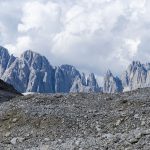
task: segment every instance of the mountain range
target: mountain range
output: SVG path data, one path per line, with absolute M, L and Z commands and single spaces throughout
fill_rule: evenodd
M 121 77 L 114 76 L 110 69 L 108 70 L 104 76 L 104 80 L 103 85 L 99 86 L 94 74 L 95 73 L 91 73 L 87 78 L 85 73 L 80 73 L 74 66 L 68 65 L 63 65 L 54 67 L 50 63 L 47 58 L 37 53 L 30 50 L 25 51 L 20 57 L 16 57 L 12 55 L 10 55 L 7 49 L 1 46 L 0 47 L 0 79 L 14 86 L 16 90 L 22 93 L 30 92 L 47 93 L 66 93 L 73 92 L 71 93 L 78 92 L 97 92 L 112 93 L 129 91 L 134 90 L 139 88 L 150 87 L 150 63 L 143 64 L 139 61 L 133 61 L 128 67 L 120 76 Z
M 25 51 L 19 58 L 9 54 L 8 50 L 4 47 L 0 47 L 0 78 L 4 81 L 14 86 L 16 90 L 22 93 L 28 92 L 49 93 L 59 93 L 80 92 L 99 92 L 102 90 L 101 89 L 98 85 L 97 81 L 94 74 L 92 73 L 86 78 L 84 73 L 81 74 L 74 66 L 68 65 L 63 65 L 55 67 L 53 67 L 47 59 L 47 58 L 37 53 L 30 50 Z
M 128 66 L 127 70 L 125 70 L 121 75 L 119 79 L 119 77 L 115 77 L 110 71 L 107 72 L 104 78 L 104 92 L 108 93 L 121 92 L 131 91 L 136 89 L 141 88 L 150 87 L 150 63 L 143 64 L 139 61 L 134 61 Z

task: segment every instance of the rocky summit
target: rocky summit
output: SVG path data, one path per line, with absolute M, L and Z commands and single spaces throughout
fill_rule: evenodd
M 0 150 L 149 150 L 150 148 L 150 88 L 145 88 L 120 94 L 90 93 L 54 94 L 40 94 L 17 97 L 6 102 L 0 103 Z

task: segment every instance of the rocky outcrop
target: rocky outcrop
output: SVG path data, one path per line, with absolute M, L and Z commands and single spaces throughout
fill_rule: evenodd
M 2 80 L 0 80 L 0 103 L 6 101 L 7 101 L 17 96 L 21 96 L 22 94 L 17 91 L 13 86 L 7 83 Z
M 121 80 L 117 77 L 114 77 L 110 70 L 109 69 L 105 75 L 104 80 L 103 92 L 106 93 L 111 93 L 122 92 L 123 90 L 122 84 Z
M 0 80 L 0 91 L 4 91 L 16 94 L 21 95 L 13 86 L 7 83 L 2 80 Z

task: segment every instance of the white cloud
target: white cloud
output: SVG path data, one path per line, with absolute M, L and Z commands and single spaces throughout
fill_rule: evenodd
M 138 38 L 136 39 L 126 39 L 125 41 L 125 45 L 128 52 L 130 58 L 132 59 L 137 53 L 139 44 L 140 44 L 140 40 Z
M 16 55 L 19 56 L 23 53 L 24 50 L 30 49 L 32 39 L 28 36 L 21 36 L 23 37 L 18 37 L 17 40 L 16 45 L 8 44 L 5 45 L 5 47 L 6 47 L 10 50 L 12 51 L 10 52 Z
M 68 63 L 74 65 L 81 70 L 89 72 L 95 72 L 97 76 L 102 76 L 107 69 L 111 69 L 115 73 L 119 73 L 134 59 L 145 61 L 150 61 L 149 30 L 150 32 L 150 2 L 147 0 L 92 0 L 89 1 L 85 0 L 29 0 L 24 1 L 13 0 L 14 6 L 8 0 L 4 1 L 0 1 L 1 8 L 0 13 L 0 35 L 1 45 L 6 45 L 13 52 L 19 54 L 26 49 L 32 49 L 48 57 L 52 64 L 57 65 L 57 64 Z
M 57 3 L 49 2 L 45 4 L 43 4 L 37 1 L 32 1 L 34 2 L 30 2 L 26 3 L 24 7 L 23 8 L 23 15 L 21 21 L 22 23 L 18 25 L 18 28 L 19 32 L 26 32 L 32 30 L 34 30 L 39 31 L 37 30 L 47 31 L 47 29 L 49 29 L 49 33 L 58 32 L 61 27 L 59 25 L 61 11 L 60 8 Z

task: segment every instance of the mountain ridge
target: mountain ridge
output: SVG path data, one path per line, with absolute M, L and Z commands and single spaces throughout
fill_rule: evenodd
M 43 56 L 38 53 L 31 50 L 27 50 L 22 53 L 20 57 L 16 57 L 12 55 L 10 55 L 8 50 L 0 45 L 0 78 L 6 82 L 14 86 L 18 91 L 23 93 L 28 92 L 49 93 L 53 93 L 86 92 L 94 92 L 115 93 L 129 91 L 134 90 L 139 88 L 150 87 L 150 63 L 146 63 L 144 64 L 139 61 L 133 61 L 128 67 L 120 76 L 114 76 L 110 69 L 108 70 L 104 76 L 104 82 L 103 86 L 99 86 L 96 78 L 95 77 L 94 73 L 90 73 L 87 77 L 73 66 L 67 64 L 63 64 L 59 66 L 55 66 L 51 65 L 50 61 L 44 56 Z
M 108 75 L 106 72 L 104 79 L 104 89 L 108 89 L 104 91 L 107 93 L 122 92 L 123 92 L 135 90 L 139 88 L 141 88 L 150 87 L 150 63 L 146 63 L 144 64 L 139 61 L 133 61 L 127 68 L 120 76 L 120 79 L 119 77 L 115 77 L 112 73 L 108 76 Z M 119 82 L 116 81 L 116 78 L 118 78 Z M 111 81 L 112 79 L 110 78 L 113 78 L 113 82 Z M 122 87 L 121 89 L 118 87 Z M 105 84 L 108 83 L 110 84 Z
M 17 90 L 23 93 L 28 92 L 49 93 L 66 93 L 73 92 L 78 91 L 77 89 L 73 88 L 72 88 L 73 84 L 74 83 L 77 76 L 81 79 L 81 74 L 74 66 L 68 65 L 64 65 L 53 67 L 45 56 L 43 56 L 38 53 L 31 50 L 26 50 L 26 51 L 22 53 L 20 57 L 16 57 L 12 55 L 10 55 L 7 49 L 1 46 L 0 47 L 0 72 L 1 70 L 0 78 L 6 82 L 13 85 Z M 90 80 L 90 84 L 85 85 L 83 85 L 87 87 L 85 91 L 83 87 L 82 90 L 79 92 L 100 92 L 101 88 L 99 88 L 97 81 L 94 74 Z M 74 91 L 71 90 L 71 88 L 74 89 Z M 90 88 L 90 91 L 86 90 Z

